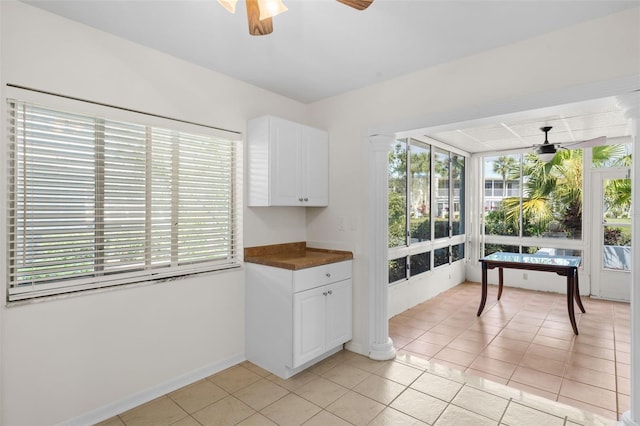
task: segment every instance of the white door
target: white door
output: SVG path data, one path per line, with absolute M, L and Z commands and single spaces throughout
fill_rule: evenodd
M 606 299 L 626 301 L 630 301 L 631 279 L 631 213 L 630 209 L 631 181 L 628 170 L 597 171 L 593 175 L 593 183 L 594 193 L 593 204 L 594 224 L 592 237 L 592 292 L 594 296 Z M 626 196 L 628 203 L 623 202 Z
M 324 206 L 328 205 L 328 133 L 322 130 L 309 127 L 303 127 L 302 136 L 303 147 L 301 151 L 300 169 L 301 181 L 301 193 L 304 199 L 304 205 L 311 206 Z
M 330 293 L 328 293 L 326 301 L 327 302 L 326 313 L 326 349 L 329 350 L 352 339 L 352 284 L 350 279 L 332 284 L 329 288 Z
M 270 145 L 271 164 L 269 168 L 271 174 L 270 201 L 270 205 L 281 206 L 293 206 L 303 204 L 299 201 L 300 195 L 300 190 L 299 163 L 301 144 L 301 125 L 274 117 L 270 117 Z
M 293 341 L 293 369 L 306 362 L 311 360 L 325 352 L 325 332 L 326 310 L 327 286 L 323 286 L 294 294 Z

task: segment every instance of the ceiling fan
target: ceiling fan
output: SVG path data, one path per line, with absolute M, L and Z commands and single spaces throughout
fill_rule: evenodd
M 552 126 L 546 126 L 539 129 L 545 133 L 545 138 L 544 143 L 538 145 L 534 145 L 535 149 L 535 153 L 541 161 L 546 162 L 551 161 L 557 152 L 557 149 L 574 149 L 598 146 L 606 144 L 607 138 L 603 136 L 587 140 L 561 144 L 559 143 L 553 144 L 548 141 L 548 133 L 552 128 Z
M 252 35 L 266 35 L 272 33 L 273 29 L 272 17 L 288 10 L 281 0 L 245 0 L 248 20 L 249 32 Z M 336 0 L 339 2 L 358 10 L 364 10 L 372 4 L 373 0 Z M 231 13 L 235 13 L 236 4 L 238 0 L 217 0 L 223 7 Z

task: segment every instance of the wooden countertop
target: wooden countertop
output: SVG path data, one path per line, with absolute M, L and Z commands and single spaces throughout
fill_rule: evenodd
M 253 263 L 293 270 L 297 270 L 312 267 L 353 259 L 353 253 L 346 251 L 331 250 L 307 247 L 305 242 L 290 243 L 245 248 L 244 253 L 244 258 L 245 262 Z

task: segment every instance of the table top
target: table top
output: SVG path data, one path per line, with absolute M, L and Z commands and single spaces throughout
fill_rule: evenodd
M 499 262 L 505 262 L 526 264 L 539 265 L 578 267 L 581 261 L 581 257 L 577 256 L 564 256 L 540 254 L 527 254 L 513 253 L 497 252 L 479 259 L 480 261 Z

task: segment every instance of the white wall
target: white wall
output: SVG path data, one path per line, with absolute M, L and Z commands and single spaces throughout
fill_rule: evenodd
M 50 425 L 81 416 L 81 423 L 90 423 L 91 415 L 108 414 L 108 410 L 121 410 L 134 401 L 142 402 L 157 393 L 244 359 L 244 270 L 237 270 L 158 284 L 125 288 L 34 303 L 0 307 L 1 339 L 2 425 Z M 243 132 L 248 118 L 268 113 L 299 121 L 304 119 L 305 106 L 299 103 L 67 20 L 19 2 L 1 1 L 2 99 L 6 82 Z M 244 209 L 244 241 L 246 245 L 306 240 L 304 209 Z M 1 136 L 0 163 L 6 164 L 5 134 Z M 0 255 L 0 277 L 6 277 L 6 257 Z M 0 182 L 0 199 L 5 200 L 6 181 Z M 0 211 L 0 223 L 6 224 L 6 205 Z
M 465 281 L 465 261 L 458 261 L 449 267 L 443 266 L 431 271 L 416 276 L 408 280 L 393 285 L 389 287 L 388 300 L 388 317 L 391 317 L 407 310 L 422 302 L 433 298 L 439 294 Z
M 328 129 L 330 134 L 331 193 L 329 207 L 324 210 L 307 214 L 307 231 L 309 240 L 333 241 L 354 249 L 354 337 L 352 347 L 368 348 L 371 341 L 369 301 L 372 283 L 368 275 L 368 260 L 371 254 L 366 235 L 368 183 L 368 134 L 387 134 L 421 128 L 616 94 L 615 88 L 622 90 L 636 88 L 640 71 L 640 8 L 630 10 L 428 69 L 312 104 L 308 111 L 310 121 L 317 126 Z M 355 228 L 344 231 L 337 230 L 338 216 L 354 217 Z M 390 300 L 390 306 L 404 302 Z

